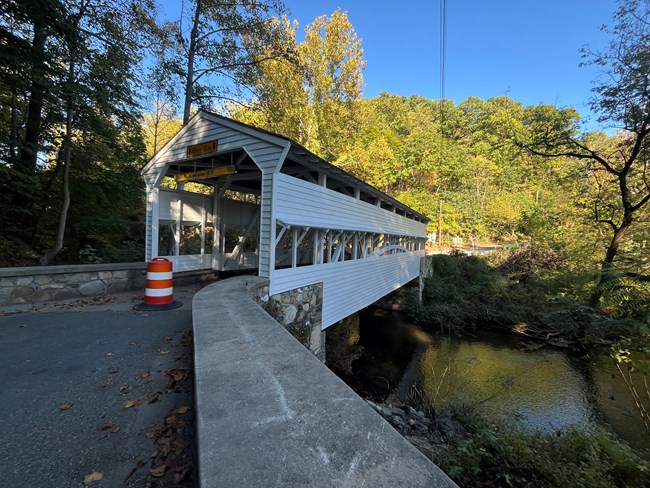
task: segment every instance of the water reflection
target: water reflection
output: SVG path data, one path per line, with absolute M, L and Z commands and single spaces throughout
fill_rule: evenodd
M 419 375 L 412 388 L 415 394 L 422 394 L 429 404 L 439 407 L 455 403 L 481 405 L 488 413 L 520 419 L 528 426 L 547 431 L 560 429 L 572 424 L 587 424 L 594 415 L 586 394 L 586 385 L 582 375 L 568 364 L 565 355 L 555 351 L 545 351 L 533 354 L 511 348 L 499 342 L 502 337 L 484 337 L 481 341 L 441 338 L 430 344 L 418 359 Z M 400 390 L 401 395 L 405 389 L 404 385 Z
M 603 417 L 620 436 L 639 449 L 648 447 L 650 439 L 622 381 L 611 364 L 603 360 L 603 353 L 594 353 L 586 360 L 578 360 L 559 350 L 544 349 L 532 352 L 524 352 L 517 337 L 482 330 L 480 337 L 462 339 L 434 336 L 412 324 L 401 314 L 373 309 L 360 312 L 358 329 L 355 322 L 355 347 L 363 346 L 363 353 L 352 364 L 352 374 L 345 376 L 346 381 L 361 394 L 381 400 L 396 397 L 402 401 L 415 397 L 437 408 L 459 403 L 482 406 L 484 412 L 511 420 L 518 419 L 524 426 L 548 432 L 562 429 L 570 425 L 587 425 Z

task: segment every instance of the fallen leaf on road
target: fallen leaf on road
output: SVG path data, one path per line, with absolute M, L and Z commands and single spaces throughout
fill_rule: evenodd
M 158 350 L 159 354 L 164 355 L 168 354 L 170 352 L 167 350 L 159 350 L 161 349 Z
M 17 327 L 21 328 L 25 328 L 30 326 L 27 324 L 22 324 Z
M 136 465 L 127 475 L 124 480 L 124 483 L 126 483 L 133 474 L 140 468 L 146 464 L 146 462 L 142 460 L 138 460 Z
M 119 369 L 115 368 L 109 368 L 108 371 L 110 374 L 114 374 L 119 372 Z
M 183 414 L 187 413 L 190 409 L 190 407 L 188 406 L 179 406 L 175 411 L 175 413 L 179 414 Z
M 141 377 L 142 379 L 146 379 L 150 377 L 151 376 L 150 372 L 144 372 L 141 375 Z
M 152 438 L 160 436 L 161 432 L 161 429 L 159 428 L 153 427 L 155 428 L 151 428 L 145 435 L 148 439 L 152 439 Z
M 189 440 L 183 439 L 174 439 L 173 444 L 174 452 L 177 456 L 181 454 L 185 448 L 187 448 L 190 444 Z
M 150 474 L 155 477 L 163 477 L 167 468 L 164 463 L 160 465 L 154 468 L 150 469 Z
M 159 399 L 157 395 L 151 395 L 153 396 L 149 396 L 145 397 L 145 399 L 150 405 L 159 401 Z
M 110 430 L 114 428 L 114 424 L 110 421 L 104 424 L 97 428 L 101 431 Z
M 109 352 L 105 355 L 108 356 L 113 356 L 113 353 L 111 352 Z
M 172 368 L 166 371 L 166 376 L 170 377 L 170 381 L 169 388 L 172 389 L 184 383 L 187 378 L 188 374 L 188 368 L 183 367 L 179 368 Z
M 164 339 L 166 341 L 172 341 L 173 339 L 173 337 L 169 336 L 165 336 Z
M 104 431 L 109 431 L 113 433 L 117 433 L 121 430 L 120 426 L 109 421 L 109 422 L 106 423 L 97 428 L 99 429 L 97 430 Z
M 67 409 L 71 408 L 74 404 L 70 402 L 66 402 L 59 406 L 59 410 L 62 411 L 69 410 Z
M 133 346 L 134 346 L 138 345 L 138 341 L 132 340 L 128 343 Z
M 173 480 L 175 484 L 178 484 L 185 479 L 185 478 L 190 471 L 190 467 L 188 466 L 176 466 L 174 469 L 174 476 Z
M 85 476 L 83 482 L 84 486 L 89 486 L 96 481 L 102 480 L 104 475 L 100 472 L 95 472 L 97 471 Z
M 124 405 L 124 409 L 126 409 L 139 406 L 141 404 L 141 400 L 139 398 L 135 398 L 135 399 L 128 400 Z
M 178 361 L 182 361 L 186 359 L 186 356 L 185 356 L 181 354 L 177 354 L 174 356 L 174 360 Z

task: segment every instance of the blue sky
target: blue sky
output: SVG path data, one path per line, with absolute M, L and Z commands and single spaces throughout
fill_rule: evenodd
M 447 40 L 445 97 L 459 102 L 472 95 L 483 99 L 505 95 L 526 105 L 545 103 L 574 107 L 585 116 L 590 115 L 586 104 L 590 95 L 591 82 L 597 75 L 593 68 L 577 67 L 581 60 L 579 49 L 587 44 L 595 48 L 605 47 L 609 37 L 599 30 L 601 25 L 610 23 L 617 5 L 614 0 L 447 0 Z M 383 91 L 407 96 L 416 94 L 435 99 L 440 98 L 439 27 L 439 0 L 404 0 L 400 2 L 381 0 L 284 0 L 293 17 L 299 21 L 301 29 L 319 15 L 330 14 L 338 7 L 346 11 L 363 45 L 367 67 L 364 73 L 365 97 L 374 97 Z
M 575 107 L 585 118 L 590 116 L 587 104 L 593 79 L 598 75 L 592 67 L 577 67 L 581 60 L 579 49 L 587 44 L 596 49 L 606 47 L 608 36 L 599 30 L 601 25 L 610 23 L 617 5 L 615 0 L 448 0 L 445 97 L 459 103 L 471 95 L 484 99 L 505 95 L 527 106 L 545 103 Z M 364 73 L 366 98 L 375 97 L 383 91 L 406 96 L 417 94 L 432 99 L 440 98 L 439 25 L 440 0 L 284 0 L 291 13 L 290 17 L 299 20 L 300 32 L 319 15 L 330 15 L 339 7 L 346 12 L 362 42 L 367 67 Z M 160 0 L 166 15 L 180 7 L 180 0 Z

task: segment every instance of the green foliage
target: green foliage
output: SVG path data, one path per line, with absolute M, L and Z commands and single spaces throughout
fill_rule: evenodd
M 643 321 L 638 319 L 647 317 L 647 311 L 634 307 L 632 311 L 621 308 L 616 318 L 575 301 L 580 291 L 575 289 L 575 283 L 589 283 L 590 279 L 582 276 L 567 268 L 565 258 L 548 248 L 532 246 L 515 248 L 497 253 L 488 261 L 482 258 L 462 255 L 433 255 L 433 277 L 426 279 L 421 305 L 412 313 L 418 322 L 437 328 L 447 328 L 457 331 L 471 329 L 480 325 L 504 328 L 547 340 L 556 345 L 580 347 L 609 344 L 623 337 L 637 336 L 643 328 Z
M 361 42 L 348 18 L 346 13 L 338 9 L 330 16 L 320 16 L 305 28 L 305 39 L 301 42 L 297 41 L 298 24 L 283 17 L 272 21 L 271 26 L 276 38 L 284 41 L 288 55 L 281 57 L 273 56 L 274 45 L 264 44 L 260 38 L 248 38 L 248 46 L 260 50 L 265 62 L 254 66 L 250 81 L 255 90 L 256 97 L 248 103 L 254 109 L 234 107 L 232 114 L 235 118 L 284 135 L 329 160 L 336 159 L 348 141 L 360 128 L 357 111 L 362 92 L 363 82 L 362 72 L 365 66 Z
M 142 231 L 143 205 L 142 184 L 137 170 L 144 162 L 145 151 L 136 100 L 144 44 L 152 22 L 153 6 L 149 0 L 132 0 L 122 3 L 81 2 L 71 1 L 64 4 L 56 0 L 11 0 L 0 21 L 5 42 L 0 42 L 0 54 L 20 52 L 0 79 L 3 114 L 0 118 L 0 191 L 2 202 L 0 209 L 1 232 L 8 236 L 15 249 L 28 249 L 33 254 L 42 254 L 53 247 L 52 256 L 60 251 L 55 244 L 61 237 L 59 221 L 68 216 L 59 260 L 76 263 L 81 255 L 86 260 L 118 258 L 123 249 L 134 247 L 128 233 Z M 65 204 L 68 187 L 70 196 L 69 209 Z M 23 264 L 32 264 L 27 258 Z M 91 256 L 96 251 L 100 257 Z
M 497 310 L 497 305 L 502 301 L 504 284 L 484 260 L 477 257 L 436 255 L 432 257 L 434 277 L 426 279 L 422 298 L 423 304 L 416 312 L 416 320 L 437 327 L 459 330 L 476 327 L 479 322 L 499 321 L 504 310 Z
M 467 437 L 451 434 L 445 445 L 435 446 L 434 461 L 461 487 L 480 487 L 484 486 L 505 487 L 562 487 L 566 486 L 587 488 L 598 487 L 608 488 L 613 486 L 642 487 L 650 483 L 650 466 L 635 453 L 633 449 L 604 429 L 599 427 L 587 430 L 572 428 L 550 434 L 528 432 L 517 426 L 490 420 L 467 408 L 459 407 L 452 412 L 452 416 L 459 420 L 467 430 Z

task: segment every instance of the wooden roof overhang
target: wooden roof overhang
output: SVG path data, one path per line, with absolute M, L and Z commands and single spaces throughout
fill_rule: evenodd
M 179 135 L 198 117 L 204 117 L 216 123 L 221 122 L 230 126 L 237 126 L 248 133 L 257 134 L 262 138 L 289 143 L 289 149 L 283 161 L 278 161 L 282 173 L 316 183 L 321 172 L 327 176 L 327 187 L 354 198 L 356 188 L 363 200 L 392 210 L 420 222 L 428 223 L 430 219 L 340 168 L 324 160 L 289 138 L 230 119 L 201 109 L 192 119 L 162 150 L 174 145 Z M 195 182 L 216 187 L 215 191 L 223 191 L 227 189 L 258 195 L 261 193 L 261 185 L 262 173 L 245 149 L 246 148 L 230 148 L 202 157 L 177 159 L 167 162 L 165 176 L 174 176 L 208 169 L 233 165 L 236 173 L 213 177 L 193 179 Z M 155 169 L 156 155 L 142 170 L 143 175 Z

